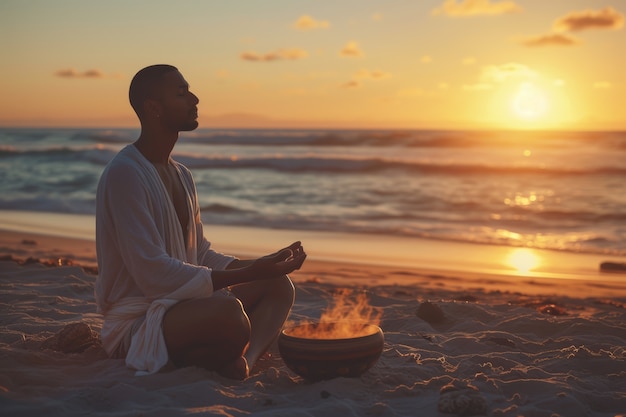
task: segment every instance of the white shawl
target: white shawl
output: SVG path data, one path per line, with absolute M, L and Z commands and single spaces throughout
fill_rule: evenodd
M 195 187 L 190 170 L 170 159 L 177 170 L 188 199 L 189 221 L 186 241 L 172 201 L 156 169 L 132 144 L 122 150 L 109 164 L 103 173 L 97 190 L 96 235 L 99 269 L 99 277 L 96 283 L 95 294 L 99 310 L 105 315 L 101 336 L 104 348 L 110 354 L 116 349 L 137 319 L 145 315 L 145 319 L 133 336 L 126 358 L 126 365 L 138 371 L 138 375 L 155 373 L 168 362 L 168 354 L 161 327 L 163 317 L 168 308 L 185 299 L 210 296 L 213 292 L 211 269 L 223 269 L 235 258 L 212 251 L 209 243 L 204 237 Z

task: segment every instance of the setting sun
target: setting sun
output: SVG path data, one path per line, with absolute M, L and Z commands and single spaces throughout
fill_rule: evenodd
M 525 120 L 536 120 L 546 116 L 548 108 L 548 99 L 544 92 L 531 83 L 528 82 L 521 84 L 512 102 L 513 111 L 518 118 Z
M 507 259 L 507 263 L 512 267 L 519 273 L 527 273 L 536 268 L 540 265 L 540 259 L 532 250 L 524 248 L 519 248 L 511 251 Z

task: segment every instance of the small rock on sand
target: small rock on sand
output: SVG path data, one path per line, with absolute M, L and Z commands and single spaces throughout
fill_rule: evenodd
M 446 318 L 444 313 L 442 309 L 437 304 L 427 301 L 422 303 L 421 303 L 417 309 L 416 314 L 418 317 L 431 324 L 436 324 L 443 323 Z
M 472 386 L 460 386 L 457 384 L 450 384 L 441 388 L 440 393 L 440 397 L 438 403 L 438 408 L 440 412 L 448 414 L 453 414 L 461 416 L 483 416 L 487 415 L 487 401 L 480 393 L 476 387 Z
M 77 322 L 66 325 L 61 331 L 44 341 L 41 347 L 43 349 L 49 349 L 66 353 L 77 353 L 82 352 L 91 346 L 101 344 L 98 335 L 92 330 L 88 324 L 81 322 Z

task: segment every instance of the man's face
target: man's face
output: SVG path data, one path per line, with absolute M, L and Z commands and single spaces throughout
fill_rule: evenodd
M 183 77 L 181 73 L 177 71 L 171 71 L 164 75 L 158 89 L 155 93 L 155 98 L 158 108 L 158 116 L 162 125 L 166 128 L 177 132 L 182 131 L 190 131 L 195 129 L 199 126 L 197 121 L 198 113 L 197 105 L 200 100 L 189 89 L 189 85 Z

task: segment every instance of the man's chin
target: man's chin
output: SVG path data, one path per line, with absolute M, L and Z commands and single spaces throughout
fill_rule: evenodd
M 181 131 L 192 131 L 196 129 L 199 125 L 198 121 L 194 121 L 186 125 L 181 128 Z

